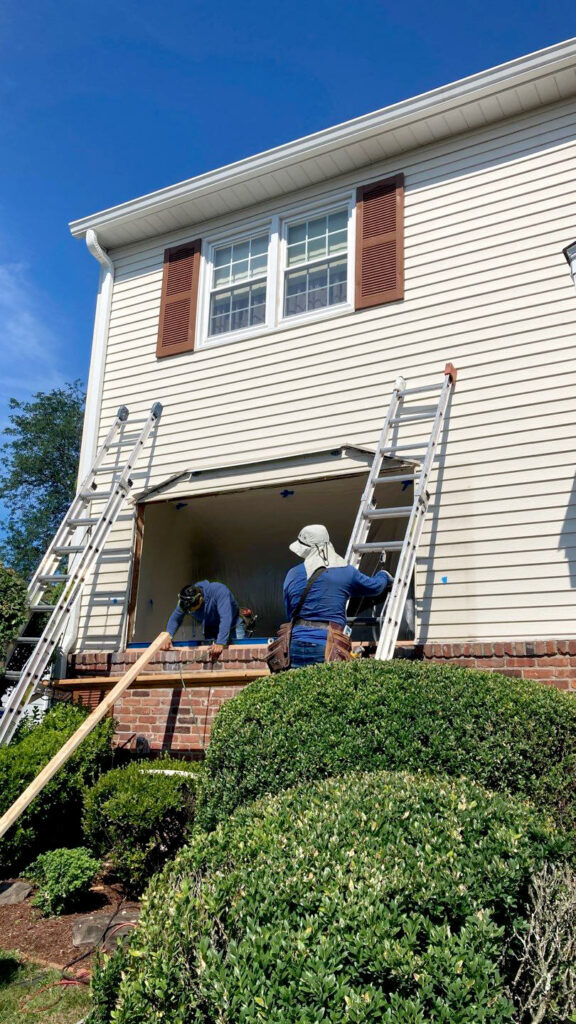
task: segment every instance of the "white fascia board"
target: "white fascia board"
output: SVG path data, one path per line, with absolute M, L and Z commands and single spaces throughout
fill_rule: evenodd
M 132 200 L 70 223 L 70 229 L 73 237 L 83 237 L 90 228 L 98 230 L 109 224 L 149 217 L 172 205 L 189 198 L 200 198 L 236 184 L 240 184 L 300 162 L 311 156 L 320 156 L 345 146 L 349 147 L 385 132 L 393 131 L 414 120 L 445 113 L 510 88 L 526 86 L 548 75 L 576 65 L 576 37 L 555 45 L 400 102 L 283 145 Z

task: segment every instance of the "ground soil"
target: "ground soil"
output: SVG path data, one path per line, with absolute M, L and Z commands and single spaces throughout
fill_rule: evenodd
M 62 968 L 79 959 L 74 969 L 80 970 L 91 967 L 96 951 L 90 946 L 75 947 L 72 942 L 72 926 L 77 919 L 93 912 L 109 911 L 110 917 L 121 907 L 122 897 L 120 886 L 103 881 L 93 887 L 78 912 L 49 918 L 42 917 L 40 910 L 32 905 L 30 898 L 19 904 L 8 906 L 0 906 L 0 949 L 18 951 L 24 959 Z

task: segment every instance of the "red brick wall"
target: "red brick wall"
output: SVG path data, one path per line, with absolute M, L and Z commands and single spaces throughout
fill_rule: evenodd
M 505 675 L 540 681 L 563 690 L 576 691 L 576 640 L 544 640 L 538 641 L 481 642 L 459 643 L 429 643 L 420 648 L 424 661 L 445 662 L 475 669 L 497 671 Z
M 158 687 L 127 690 L 115 705 L 113 713 L 117 723 L 115 742 L 119 748 L 133 750 L 144 741 L 151 751 L 173 751 L 177 754 L 202 752 L 208 744 L 213 721 L 222 703 L 241 692 L 246 684 L 224 685 L 218 683 L 218 674 L 225 669 L 265 668 L 266 647 L 248 645 L 228 648 L 221 659 L 212 668 L 206 657 L 206 648 L 177 648 L 171 651 L 159 652 L 146 668 L 146 674 L 176 673 L 180 670 L 206 671 L 207 681 L 214 676 L 214 686 L 167 688 Z M 72 656 L 69 672 L 69 677 L 122 675 L 137 659 L 143 651 L 135 649 L 116 653 L 82 652 Z M 89 691 L 82 690 L 74 691 L 74 698 L 92 707 L 98 703 L 105 691 L 94 688 Z
M 206 661 L 206 649 L 178 648 L 172 651 L 159 653 L 146 669 L 146 673 L 176 672 L 202 668 L 207 679 L 214 678 L 214 686 L 177 688 L 141 688 L 127 691 L 115 705 L 114 716 L 118 723 L 116 743 L 119 748 L 134 750 L 140 736 L 153 752 L 164 750 L 199 755 L 208 745 L 212 723 L 222 703 L 241 692 L 246 684 L 218 685 L 218 673 L 225 668 L 263 668 L 266 648 L 254 646 L 239 646 L 227 649 L 224 657 L 212 669 Z M 399 656 L 499 672 L 507 675 L 537 680 L 564 690 L 576 691 L 576 640 L 447 643 L 433 643 L 422 645 L 402 645 L 396 650 Z M 117 653 L 82 652 L 72 657 L 69 677 L 119 675 L 135 662 L 142 651 L 131 650 Z M 75 691 L 75 696 L 95 707 L 104 692 L 95 687 L 89 691 Z

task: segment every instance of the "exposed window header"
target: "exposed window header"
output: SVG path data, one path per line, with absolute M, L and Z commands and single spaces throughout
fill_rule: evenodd
M 566 41 L 344 123 L 73 222 L 69 226 L 74 237 L 83 237 L 90 228 L 96 229 L 102 244 L 108 248 L 131 243 L 211 219 L 218 211 L 227 213 L 351 172 L 370 163 L 388 160 L 409 149 L 528 111 L 551 102 L 551 95 L 561 99 L 576 95 L 576 38 Z M 465 118 L 457 113 L 465 107 Z

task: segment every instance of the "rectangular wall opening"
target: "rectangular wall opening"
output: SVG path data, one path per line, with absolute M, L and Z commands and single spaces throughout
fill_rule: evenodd
M 137 590 L 131 642 L 148 643 L 164 628 L 183 585 L 205 579 L 218 580 L 230 587 L 240 605 L 250 607 L 259 616 L 254 635 L 264 638 L 272 636 L 285 617 L 282 590 L 285 573 L 299 561 L 288 548 L 305 524 L 320 523 L 327 527 L 336 550 L 344 557 L 366 479 L 366 473 L 355 474 L 310 482 L 296 482 L 275 486 L 150 502 L 143 506 L 143 539 L 137 574 Z M 370 539 L 402 540 L 407 520 L 392 518 L 375 524 Z M 391 507 L 408 504 L 413 494 L 400 483 L 380 487 L 379 503 Z M 190 641 L 202 637 L 191 617 L 187 616 L 175 639 L 179 641 Z M 371 575 L 378 568 L 378 556 L 371 554 L 363 559 L 361 570 Z M 393 574 L 398 555 L 388 558 L 386 567 Z M 403 631 L 405 637 L 412 638 L 409 624 Z

